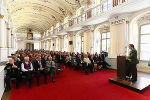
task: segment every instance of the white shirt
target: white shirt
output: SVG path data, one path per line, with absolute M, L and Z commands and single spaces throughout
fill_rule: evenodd
M 24 63 L 22 63 L 21 66 L 21 70 L 24 72 L 28 71 L 28 70 L 24 68 Z M 32 63 L 31 62 L 31 67 L 30 65 L 31 68 L 31 72 L 33 69 Z M 27 64 L 28 64 L 28 62 L 24 62 Z

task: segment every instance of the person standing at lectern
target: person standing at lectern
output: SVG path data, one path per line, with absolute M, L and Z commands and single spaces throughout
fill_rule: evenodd
M 128 67 L 127 68 L 126 76 L 131 77 L 132 76 L 131 80 L 132 82 L 136 82 L 137 80 L 137 70 L 136 66 L 138 63 L 137 54 L 137 50 L 135 49 L 133 44 L 129 44 L 129 46 L 130 52 L 128 57 L 127 58 Z

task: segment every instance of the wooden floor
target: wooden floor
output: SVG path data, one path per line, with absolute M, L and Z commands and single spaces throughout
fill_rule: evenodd
M 4 93 L 2 99 L 3 100 L 10 100 L 11 93 L 11 89 L 10 91 Z M 150 80 L 150 74 L 141 72 L 138 72 L 138 77 L 142 77 L 149 78 Z M 115 71 L 117 70 L 113 70 L 111 71 Z
M 135 82 L 131 82 L 128 80 L 124 80 L 116 77 L 114 78 L 110 78 L 109 81 L 120 86 L 131 90 L 136 92 L 141 93 L 145 91 L 147 89 L 149 89 L 150 85 L 150 79 L 149 78 L 141 77 L 138 76 L 137 81 Z
M 9 92 L 5 92 L 3 95 L 2 100 L 10 100 L 11 92 L 12 91 L 7 91 Z

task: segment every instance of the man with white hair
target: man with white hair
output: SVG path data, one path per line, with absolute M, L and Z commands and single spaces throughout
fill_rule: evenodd
M 11 89 L 10 82 L 11 77 L 12 78 L 16 78 L 16 87 L 18 90 L 19 86 L 19 66 L 18 66 L 14 63 L 14 59 L 10 58 L 9 61 L 10 62 L 6 65 L 5 70 L 7 71 L 5 79 L 6 85 L 6 89 L 5 87 L 6 91 Z
M 87 55 L 88 54 L 84 54 L 84 60 L 83 60 L 85 64 L 84 63 L 85 70 L 85 74 L 89 75 L 88 74 L 88 69 L 90 69 L 90 72 L 93 73 L 93 67 L 90 60 Z
M 27 81 L 28 79 L 29 84 L 29 88 L 32 88 L 32 74 L 33 68 L 32 64 L 29 60 L 29 57 L 25 57 L 24 60 L 26 60 L 22 63 L 21 68 L 23 72 L 23 73 L 26 77 Z

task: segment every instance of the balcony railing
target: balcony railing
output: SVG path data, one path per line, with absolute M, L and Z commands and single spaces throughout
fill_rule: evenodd
M 93 17 L 102 15 L 102 14 L 112 10 L 112 9 L 117 7 L 118 6 L 122 4 L 127 3 L 127 0 L 115 0 L 119 2 L 115 3 L 113 3 L 113 0 L 105 0 L 107 1 L 103 2 L 103 4 L 96 5 L 95 7 L 89 9 L 80 15 L 69 20 L 67 21 L 69 22 L 61 24 L 58 28 L 54 28 L 53 30 L 48 33 L 48 37 L 49 36 L 53 34 L 57 34 L 58 32 L 62 32 L 61 31 L 66 29 L 74 25 L 80 24 L 88 20 L 88 19 L 93 18 Z M 46 37 L 46 36 L 47 35 L 43 36 Z

